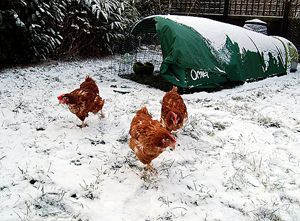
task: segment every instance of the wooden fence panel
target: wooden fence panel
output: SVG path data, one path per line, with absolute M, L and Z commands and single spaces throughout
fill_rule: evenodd
M 288 21 L 287 27 L 287 31 L 286 35 L 287 39 L 288 39 L 297 47 L 299 56 L 299 63 L 300 61 L 300 18 L 290 18 Z
M 284 14 L 284 10 L 285 0 L 229 0 L 228 11 L 228 15 L 236 15 L 257 16 L 261 16 L 282 17 Z M 177 14 L 194 15 L 196 16 L 213 14 L 216 15 L 223 15 L 225 10 L 225 0 L 182 0 L 155 0 L 159 2 L 158 3 L 166 5 L 171 9 L 171 14 Z M 300 0 L 292 0 L 291 2 L 290 17 L 295 17 L 300 16 Z

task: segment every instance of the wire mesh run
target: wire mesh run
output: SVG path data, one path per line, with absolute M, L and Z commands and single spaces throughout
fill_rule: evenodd
M 153 65 L 154 69 L 151 74 L 157 75 L 160 71 L 160 67 L 163 60 L 163 57 L 161 48 L 157 33 L 142 33 L 134 34 L 130 33 L 125 39 L 122 45 L 118 62 L 119 64 L 119 75 L 126 75 L 134 73 L 134 64 L 138 62 L 142 64 L 149 63 Z

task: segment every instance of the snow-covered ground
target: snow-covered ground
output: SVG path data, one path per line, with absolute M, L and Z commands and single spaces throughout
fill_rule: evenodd
M 130 123 L 136 111 L 145 105 L 156 120 L 160 118 L 160 103 L 165 92 L 123 79 L 117 76 L 110 60 L 96 60 L 90 61 L 52 64 L 41 66 L 3 70 L 0 75 L 0 220 L 127 220 L 222 220 L 300 220 L 300 71 L 279 77 L 275 77 L 212 93 L 203 92 L 183 95 L 189 114 L 189 120 L 176 134 L 176 151 L 167 150 L 152 162 L 152 166 L 158 170 L 157 177 L 143 170 L 144 166 L 135 156 L 128 145 Z M 107 100 L 103 109 L 106 117 L 102 119 L 92 113 L 86 120 L 87 127 L 80 128 L 81 121 L 69 111 L 66 105 L 58 105 L 57 95 L 77 89 L 87 74 L 99 85 L 100 95 Z M 117 85 L 117 89 L 128 90 L 127 94 L 117 93 L 111 85 Z

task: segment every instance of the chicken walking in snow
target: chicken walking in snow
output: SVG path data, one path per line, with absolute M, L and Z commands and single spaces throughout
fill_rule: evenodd
M 175 151 L 175 145 L 176 141 L 172 133 L 164 128 L 158 120 L 153 120 L 146 107 L 143 107 L 138 111 L 132 121 L 129 133 L 131 137 L 129 141 L 129 146 L 134 152 L 137 157 L 142 163 L 146 165 L 145 169 L 148 170 L 149 168 L 152 172 L 156 172 L 155 171 L 150 164 L 152 160 L 156 158 L 170 145 Z
M 99 90 L 97 86 L 92 78 L 88 76 L 86 76 L 86 78 L 84 82 L 80 85 L 80 88 L 75 90 L 70 93 L 64 94 L 58 96 L 59 104 L 67 104 L 70 111 L 78 117 L 82 122 L 82 129 L 84 126 L 84 121 L 87 116 L 88 118 L 88 113 L 91 112 L 95 114 L 101 111 L 101 115 L 104 119 L 104 115 L 102 110 L 105 100 L 106 99 L 102 99 L 99 95 Z
M 171 131 L 175 131 L 183 126 L 184 122 L 186 122 L 188 118 L 188 114 L 186 106 L 182 98 L 177 92 L 177 87 L 173 87 L 173 88 L 170 92 L 166 93 L 164 97 L 163 96 L 161 111 L 161 123 L 165 126 L 167 130 Z

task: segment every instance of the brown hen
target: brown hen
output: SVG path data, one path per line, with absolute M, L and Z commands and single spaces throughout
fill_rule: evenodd
M 59 104 L 67 104 L 70 111 L 78 117 L 82 122 L 82 129 L 84 126 L 84 121 L 87 116 L 88 118 L 88 113 L 91 112 L 95 114 L 101 111 L 101 115 L 104 119 L 104 115 L 102 110 L 105 100 L 106 99 L 102 99 L 99 95 L 99 90 L 97 86 L 92 78 L 88 76 L 86 76 L 86 78 L 84 82 L 80 85 L 80 88 L 75 90 L 70 93 L 64 94 L 58 96 Z
M 172 133 L 165 129 L 158 120 L 153 120 L 146 107 L 143 107 L 138 111 L 132 121 L 129 133 L 131 137 L 129 141 L 129 146 L 134 152 L 137 157 L 142 163 L 146 165 L 145 169 L 151 169 L 154 173 L 155 171 L 150 164 L 152 160 L 156 158 L 170 145 L 175 151 L 175 145 L 176 141 Z
M 177 87 L 173 87 L 173 88 L 170 92 L 166 93 L 164 97 L 163 96 L 161 111 L 161 123 L 170 131 L 175 131 L 183 126 L 184 122 L 186 122 L 188 118 L 188 114 L 186 106 L 182 98 L 177 92 Z

